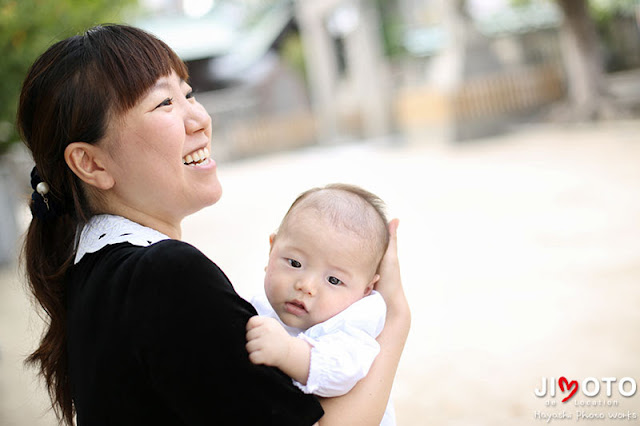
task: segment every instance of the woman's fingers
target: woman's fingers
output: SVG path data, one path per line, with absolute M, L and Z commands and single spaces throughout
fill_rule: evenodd
M 393 256 L 397 257 L 397 231 L 399 224 L 399 218 L 395 218 L 390 221 L 388 225 L 389 235 L 390 236 L 389 240 L 389 244 L 386 253 L 386 255 L 392 254 Z
M 389 243 L 380 265 L 380 284 L 384 284 L 389 281 L 399 279 L 399 263 L 397 253 L 397 230 L 399 223 L 399 219 L 395 218 L 389 222 L 388 228 L 389 230 Z
M 380 275 L 380 279 L 376 286 L 376 290 L 380 292 L 386 301 L 388 308 L 394 308 L 390 305 L 394 305 L 397 301 L 402 301 L 404 297 L 404 292 L 402 286 L 399 262 L 397 251 L 397 231 L 400 221 L 396 218 L 389 222 L 388 228 L 389 230 L 389 245 L 381 262 L 379 271 Z
M 388 227 L 391 237 L 396 238 L 397 238 L 397 231 L 399 224 L 399 219 L 397 218 L 393 218 L 389 223 Z

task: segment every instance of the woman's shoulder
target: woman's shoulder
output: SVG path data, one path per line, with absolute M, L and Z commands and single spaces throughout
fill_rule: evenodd
M 91 287 L 96 291 L 115 291 L 119 289 L 130 296 L 138 294 L 145 298 L 147 293 L 166 294 L 173 294 L 179 291 L 184 294 L 192 293 L 199 294 L 203 292 L 235 292 L 228 278 L 218 266 L 197 248 L 182 241 L 167 239 L 145 246 L 140 246 L 125 242 L 107 246 L 94 253 L 87 254 L 73 269 L 71 279 L 73 283 L 72 288 L 78 289 Z
M 77 266 L 86 266 L 90 269 L 99 266 L 103 268 L 125 269 L 132 274 L 140 273 L 153 275 L 164 274 L 173 275 L 177 273 L 184 275 L 195 275 L 205 272 L 212 272 L 223 273 L 216 264 L 197 248 L 183 241 L 167 239 L 146 246 L 142 246 L 126 242 L 106 246 L 98 251 L 87 255 L 79 262 Z
M 231 283 L 225 274 L 216 264 L 197 248 L 185 242 L 167 239 L 139 249 L 132 273 L 140 282 L 151 282 L 160 285 L 164 283 L 171 287 L 179 283 L 182 290 L 186 291 L 190 288 L 199 288 L 204 285 L 208 288 L 212 286 L 232 289 Z
M 157 242 L 146 247 L 140 247 L 138 260 L 142 267 L 150 266 L 155 269 L 177 271 L 191 275 L 202 270 L 216 270 L 221 272 L 216 264 L 197 248 L 185 242 L 177 240 L 168 239 Z
M 143 248 L 146 255 L 152 255 L 163 256 L 161 255 L 178 256 L 207 257 L 198 249 L 189 243 L 183 241 L 172 239 L 165 239 L 149 245 Z
M 204 318 L 214 315 L 227 314 L 233 316 L 249 317 L 256 314 L 251 305 L 238 295 L 227 277 L 219 267 L 202 252 L 190 244 L 176 240 L 166 239 L 144 247 L 126 243 L 122 243 L 106 247 L 82 260 L 77 266 L 83 267 L 82 263 L 88 261 L 84 268 L 87 272 L 76 278 L 72 286 L 78 288 L 73 292 L 79 295 L 87 292 L 101 295 L 106 298 L 119 301 L 114 309 L 123 312 L 126 318 L 134 318 L 130 322 L 138 322 L 144 327 L 145 322 L 175 318 L 176 314 L 182 317 Z

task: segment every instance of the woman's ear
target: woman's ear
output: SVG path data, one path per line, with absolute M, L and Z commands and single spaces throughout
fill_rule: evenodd
M 367 286 L 365 289 L 364 294 L 364 296 L 368 296 L 372 291 L 375 285 L 379 280 L 380 279 L 380 275 L 379 274 L 375 274 L 372 280 Z
M 105 190 L 112 188 L 115 182 L 110 173 L 105 169 L 103 158 L 104 153 L 98 146 L 83 142 L 72 142 L 65 148 L 64 155 L 65 160 L 69 168 L 84 182 L 98 189 Z

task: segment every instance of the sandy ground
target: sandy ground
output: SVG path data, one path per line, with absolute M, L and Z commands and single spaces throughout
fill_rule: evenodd
M 413 326 L 395 382 L 393 395 L 399 425 L 521 425 L 551 423 L 640 423 L 640 391 L 628 397 L 640 376 L 640 154 L 640 121 L 583 126 L 544 126 L 522 129 L 504 136 L 458 145 L 446 145 L 435 140 L 385 141 L 308 149 L 219 165 L 225 194 L 219 203 L 185 220 L 184 239 L 200 248 L 226 271 L 240 293 L 246 296 L 260 290 L 268 248 L 268 237 L 296 195 L 309 187 L 337 181 L 359 184 L 381 196 L 387 202 L 390 215 L 401 219 L 399 241 L 403 278 L 413 311 Z M 14 266 L 0 270 L 0 426 L 54 425 L 53 417 L 46 410 L 46 395 L 30 371 L 23 369 L 21 361 L 33 346 L 41 324 L 31 310 Z M 536 397 L 534 391 L 542 387 L 542 380 L 562 377 L 578 381 L 579 392 L 565 404 L 561 401 L 569 393 L 556 389 L 555 396 Z M 608 415 L 627 413 L 632 419 L 610 420 Z M 583 393 L 594 393 L 595 381 L 601 386 L 599 394 L 590 398 Z M 606 377 L 616 378 L 607 397 Z M 592 407 L 579 406 L 586 403 L 603 404 Z M 584 417 L 605 415 L 605 420 Z

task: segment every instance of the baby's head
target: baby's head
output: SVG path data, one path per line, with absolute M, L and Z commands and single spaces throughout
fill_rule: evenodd
M 305 329 L 327 320 L 370 293 L 379 278 L 377 271 L 389 241 L 384 204 L 377 196 L 356 186 L 341 184 L 333 184 L 320 188 L 314 188 L 303 193 L 296 199 L 283 219 L 277 233 L 271 236 L 271 249 L 265 277 L 265 290 L 270 303 L 283 322 L 289 326 Z

